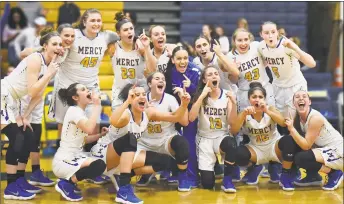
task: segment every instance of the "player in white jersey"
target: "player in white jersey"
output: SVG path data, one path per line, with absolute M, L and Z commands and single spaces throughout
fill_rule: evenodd
M 117 22 L 115 27 L 120 39 L 115 45 L 113 52 L 112 61 L 112 65 L 115 76 L 114 81 L 112 88 L 112 110 L 123 103 L 118 97 L 120 91 L 126 84 L 133 83 L 137 80 L 142 84 L 146 85 L 146 80 L 144 74 L 145 70 L 148 74 L 149 73 L 155 70 L 156 64 L 156 59 L 151 52 L 149 48 L 150 43 L 148 37 L 143 33 L 136 39 L 135 35 L 134 26 L 130 20 L 124 16 L 123 12 L 117 12 L 115 18 Z
M 55 78 L 54 86 L 54 90 L 51 103 L 49 109 L 49 114 L 50 118 L 54 118 L 58 123 L 58 135 L 61 132 L 64 116 L 69 106 L 63 104 L 60 100 L 57 94 L 60 88 L 66 88 L 73 83 L 79 83 L 83 84 L 91 90 L 95 89 L 95 90 L 99 91 L 99 81 L 98 76 L 100 64 L 107 48 L 108 44 L 118 39 L 118 36 L 113 31 L 101 31 L 102 21 L 101 13 L 96 9 L 91 8 L 85 11 L 81 17 L 80 22 L 75 32 L 75 39 L 68 50 L 68 53 L 63 63 L 61 64 L 61 68 Z M 91 106 L 91 104 L 86 110 L 87 114 L 90 114 Z M 99 131 L 99 125 L 95 129 L 95 133 Z M 100 117 L 97 122 L 100 123 Z
M 206 66 L 211 66 L 218 69 L 221 78 L 220 87 L 223 89 L 232 90 L 236 93 L 238 87 L 234 84 L 238 81 L 239 72 L 236 63 L 230 62 L 226 56 L 221 52 L 221 48 L 216 39 L 213 48 L 214 52 L 211 52 L 209 39 L 203 36 L 199 36 L 195 41 L 195 49 L 198 55 L 199 56 L 194 58 L 193 62 L 203 70 Z
M 186 93 L 181 96 L 182 100 L 182 105 L 173 113 L 161 112 L 153 107 L 149 107 L 146 109 L 147 102 L 146 93 L 143 87 L 136 87 L 136 85 L 128 84 L 120 91 L 120 99 L 124 101 L 123 104 L 117 107 L 112 114 L 110 120 L 110 129 L 108 134 L 99 140 L 97 144 L 92 148 L 91 152 L 94 157 L 102 158 L 107 164 L 107 170 L 111 173 L 117 167 L 119 167 L 120 175 L 119 191 L 117 193 L 116 202 L 127 203 L 142 203 L 144 202 L 134 195 L 132 186 L 130 185 L 130 181 L 132 169 L 135 174 L 139 175 L 152 173 L 163 170 L 168 167 L 168 155 L 160 154 L 149 151 L 142 151 L 135 156 L 135 152 L 137 151 L 137 141 L 141 138 L 143 133 L 147 128 L 148 122 L 151 120 L 156 121 L 177 122 L 181 120 L 187 110 L 187 106 L 190 100 L 190 96 Z
M 149 34 L 153 45 L 153 47 L 151 50 L 153 55 L 156 57 L 157 61 L 157 67 L 156 71 L 158 71 L 164 74 L 166 73 L 167 65 L 170 59 L 170 57 L 172 53 L 172 50 L 177 46 L 174 44 L 167 44 L 166 41 L 166 32 L 164 26 L 160 25 L 152 25 L 149 30 Z
M 43 51 L 38 53 L 34 53 L 22 60 L 14 71 L 8 76 L 1 80 L 1 130 L 9 139 L 9 146 L 6 155 L 6 168 L 8 184 L 4 192 L 4 199 L 20 199 L 25 200 L 34 198 L 35 194 L 27 192 L 26 190 L 31 190 L 31 192 L 38 192 L 39 190 L 28 184 L 24 177 L 25 167 L 30 153 L 29 146 L 24 143 L 29 144 L 32 137 L 26 132 L 30 132 L 29 123 L 27 119 L 31 112 L 43 95 L 43 91 L 48 84 L 50 80 L 56 73 L 58 69 L 58 64 L 54 62 L 57 53 L 59 53 L 61 48 L 61 39 L 57 33 L 53 32 L 47 34 L 40 39 L 40 43 L 43 47 Z M 28 95 L 32 98 L 28 107 L 23 115 L 19 115 L 17 100 L 25 96 Z M 20 127 L 24 126 L 23 131 Z
M 60 146 L 54 156 L 52 163 L 52 169 L 54 173 L 59 179 L 58 183 L 55 185 L 55 189 L 67 200 L 72 201 L 79 201 L 84 198 L 80 195 L 75 193 L 76 183 L 87 178 L 94 178 L 101 175 L 106 170 L 106 165 L 104 161 L 100 159 L 92 157 L 89 153 L 83 151 L 83 145 L 97 140 L 102 136 L 105 135 L 108 129 L 104 127 L 101 134 L 92 135 L 96 126 L 97 119 L 101 112 L 101 102 L 99 94 L 93 89 L 93 93 L 84 85 L 77 83 L 73 83 L 66 89 L 60 89 L 58 94 L 62 102 L 67 104 L 69 107 L 65 115 L 61 138 Z M 91 116 L 88 118 L 85 112 L 86 106 L 92 103 L 93 104 Z
M 241 128 L 245 134 L 249 136 L 250 141 L 248 144 L 240 146 L 237 151 L 237 159 L 236 163 L 240 166 L 245 166 L 249 165 L 248 171 L 242 180 L 250 185 L 254 185 L 258 183 L 259 174 L 265 169 L 261 164 L 265 164 L 272 161 L 282 163 L 284 168 L 290 169 L 293 160 L 293 156 L 286 157 L 296 144 L 289 145 L 289 143 L 293 141 L 290 136 L 281 137 L 281 136 L 277 129 L 277 124 L 278 124 L 284 127 L 284 118 L 282 115 L 274 106 L 268 105 L 266 100 L 267 92 L 260 82 L 251 82 L 248 97 L 251 106 L 249 106 L 239 113 L 237 113 L 237 107 L 234 107 L 231 113 L 231 121 L 230 122 L 232 134 L 236 134 Z M 278 175 L 270 178 L 270 182 L 274 183 L 278 183 L 280 179 Z
M 180 136 L 179 132 L 176 130 L 175 123 L 171 122 L 155 121 L 150 121 L 147 128 L 138 142 L 138 147 L 137 154 L 140 154 L 141 150 L 155 152 L 168 155 L 175 158 L 180 173 L 178 176 L 179 184 L 178 191 L 191 191 L 191 186 L 187 179 L 186 171 L 189 154 L 189 146 L 187 141 L 184 137 Z M 150 91 L 147 95 L 147 102 L 149 103 L 161 112 L 170 113 L 176 112 L 179 107 L 179 105 L 175 97 L 164 92 L 166 85 L 165 76 L 160 72 L 155 72 L 148 77 L 147 81 Z M 184 116 L 179 122 L 182 126 L 188 126 L 188 111 L 185 111 Z M 149 181 L 142 180 L 143 176 L 137 183 L 138 186 L 143 186 L 148 185 Z
M 32 174 L 30 178 L 29 183 L 33 185 L 50 186 L 54 185 L 54 182 L 44 175 L 40 167 L 40 153 L 39 155 L 40 147 L 40 142 L 42 130 L 42 120 L 43 116 L 44 100 L 42 99 L 39 103 L 34 109 L 31 114 L 30 120 L 29 120 L 34 133 L 34 137 L 30 146 L 30 154 L 32 169 Z M 70 47 L 74 40 L 74 30 L 71 24 L 62 24 L 57 28 L 57 32 L 59 33 L 62 40 L 62 46 L 65 50 Z M 24 58 L 37 50 L 41 50 L 42 47 L 36 44 L 34 48 L 26 48 L 20 53 L 20 57 Z M 30 101 L 30 96 L 26 96 L 20 100 L 20 109 L 23 114 Z M 40 32 L 40 37 L 54 30 L 51 28 L 47 28 Z M 59 58 L 58 58 L 57 62 L 64 60 Z
M 233 46 L 232 51 L 227 54 L 227 56 L 231 62 L 238 64 L 238 68 L 240 73 L 238 79 L 238 90 L 237 94 L 238 110 L 240 112 L 250 105 L 248 98 L 248 91 L 250 88 L 249 86 L 251 82 L 260 82 L 263 86 L 267 92 L 267 96 L 266 100 L 268 105 L 275 106 L 275 99 L 273 95 L 273 91 L 272 86 L 269 82 L 269 78 L 266 72 L 263 59 L 261 57 L 258 52 L 258 48 L 259 42 L 250 40 L 251 33 L 246 30 L 242 28 L 235 31 L 232 36 L 232 44 Z
M 231 174 L 233 173 L 235 162 L 236 142 L 234 137 L 230 136 L 229 131 L 229 114 L 232 108 L 234 99 L 233 92 L 219 88 L 220 81 L 221 81 L 218 69 L 213 67 L 208 67 L 203 70 L 200 80 L 198 92 L 194 98 L 195 102 L 192 107 L 189 114 L 189 121 L 192 122 L 198 118 L 198 128 L 196 137 L 196 141 L 198 162 L 198 167 L 200 171 L 202 186 L 206 189 L 213 189 L 215 184 L 214 166 L 216 161 L 216 154 L 222 153 L 220 154 L 224 155 L 224 176 L 221 189 L 222 188 L 224 192 L 236 192 L 235 186 L 233 184 Z
M 284 37 L 279 37 L 276 24 L 271 22 L 265 22 L 261 27 L 261 36 L 264 40 L 260 42 L 258 50 L 267 65 L 268 65 L 272 72 L 273 78 L 273 86 L 276 103 L 276 108 L 286 117 L 290 111 L 291 112 L 296 113 L 292 103 L 292 97 L 295 92 L 299 90 L 307 90 L 307 83 L 300 69 L 300 65 L 299 60 L 307 66 L 311 68 L 315 67 L 316 63 L 312 56 L 303 51 L 294 43 L 290 40 Z
M 296 116 L 294 119 L 291 117 L 287 118 L 285 123 L 288 127 L 290 134 L 300 148 L 303 150 L 295 155 L 295 162 L 299 167 L 307 170 L 307 172 L 315 171 L 315 173 L 319 171 L 328 174 L 328 181 L 323 187 L 324 190 L 334 190 L 338 188 L 343 179 L 343 137 L 327 120 L 321 113 L 311 108 L 311 101 L 307 91 L 298 91 L 294 94 L 293 103 L 296 109 Z M 313 144 L 315 144 L 317 148 L 313 148 Z

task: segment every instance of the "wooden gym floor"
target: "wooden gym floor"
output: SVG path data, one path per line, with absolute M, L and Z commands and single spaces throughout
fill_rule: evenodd
M 156 182 L 151 184 L 147 187 L 135 187 L 136 196 L 144 200 L 144 203 L 148 203 L 161 204 L 159 203 L 172 204 L 176 203 L 185 204 L 198 204 L 205 203 L 209 204 L 236 203 L 240 204 L 251 203 L 300 203 L 304 204 L 308 203 L 315 204 L 336 204 L 343 203 L 343 184 L 335 191 L 324 191 L 319 187 L 297 187 L 294 192 L 288 192 L 284 191 L 276 184 L 269 183 L 267 178 L 260 178 L 260 183 L 256 186 L 249 186 L 242 183 L 236 183 L 237 193 L 233 194 L 224 193 L 221 189 L 221 178 L 216 181 L 215 191 L 200 189 L 194 189 L 189 192 L 177 192 L 177 185 L 169 185 L 165 182 Z M 99 204 L 114 203 L 116 192 L 111 182 L 103 185 L 92 184 L 84 181 L 77 184 L 82 191 L 84 199 L 77 203 Z M 52 204 L 75 203 L 64 200 L 56 190 L 52 187 L 41 187 L 45 190 L 36 196 L 33 200 L 27 201 L 3 200 L 3 192 L 7 182 L 3 176 L 5 172 L 5 161 L 1 159 L 1 196 L 0 203 L 9 204 Z M 51 178 L 55 179 L 51 171 L 51 158 L 45 158 L 41 160 L 41 168 L 45 170 Z M 27 172 L 31 172 L 31 165 L 29 161 Z M 132 183 L 136 183 L 136 177 L 133 177 Z

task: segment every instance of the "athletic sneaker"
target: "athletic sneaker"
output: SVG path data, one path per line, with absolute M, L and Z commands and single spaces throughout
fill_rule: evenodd
M 294 191 L 295 189 L 293 182 L 293 178 L 291 173 L 282 172 L 281 177 L 280 175 L 280 180 L 279 184 L 282 188 L 283 190 L 288 191 Z
M 28 180 L 29 184 L 33 185 L 48 186 L 52 186 L 56 183 L 48 178 L 49 177 L 44 176 L 43 171 L 42 172 L 39 168 L 38 170 L 34 171 L 31 176 L 29 182 Z
M 167 180 L 169 177 L 170 179 L 171 173 L 169 170 L 165 170 L 161 172 L 160 175 L 160 179 L 158 180 Z
M 233 184 L 231 176 L 224 176 L 221 188 L 224 192 L 228 193 L 232 193 L 236 192 L 236 190 L 234 184 Z
M 91 179 L 87 179 L 85 180 L 91 183 L 94 183 L 99 185 L 107 183 L 107 180 L 105 179 L 101 176 L 97 176 L 96 178 Z
M 167 181 L 169 184 L 178 183 L 178 177 L 176 176 L 172 176 L 174 175 L 170 176 L 167 180 Z
M 28 183 L 28 181 L 23 177 L 21 177 L 16 180 L 17 185 L 23 189 L 24 190 L 28 192 L 34 194 L 39 193 L 43 190 L 41 188 L 34 186 Z
M 4 191 L 4 199 L 21 200 L 28 200 L 33 199 L 36 195 L 36 194 L 28 192 L 21 188 L 16 182 L 13 182 L 8 185 L 7 186 Z
M 62 179 L 61 178 L 55 186 L 56 191 L 60 193 L 66 200 L 71 201 L 79 201 L 83 199 L 83 197 L 82 196 L 77 194 L 74 192 L 75 188 L 75 185 L 71 183 L 66 180 Z
M 148 186 L 150 182 L 154 179 L 156 180 L 155 175 L 155 173 L 151 174 L 146 174 L 142 175 L 140 179 L 139 180 L 138 182 L 137 180 L 136 186 L 143 187 Z
M 308 186 L 321 186 L 322 184 L 322 177 L 317 173 L 315 174 L 307 174 L 305 175 L 307 176 L 302 179 L 299 178 L 294 181 L 294 183 L 295 185 L 303 187 Z
M 232 182 L 239 182 L 241 181 L 240 172 L 240 167 L 238 165 L 234 165 L 234 168 L 231 176 L 232 178 Z
M 133 188 L 131 184 L 126 184 L 128 185 L 122 186 L 120 187 L 118 192 L 117 193 L 115 200 L 116 202 L 126 204 L 143 204 L 143 201 L 136 197 L 136 195 L 134 193 Z
M 274 164 L 269 164 L 268 167 L 268 171 L 270 179 L 269 182 L 274 183 L 279 183 L 280 179 L 281 169 L 282 171 L 282 165 L 279 163 L 272 163 Z
M 178 191 L 185 192 L 186 192 L 190 191 L 192 187 L 192 183 L 188 178 L 186 171 L 184 172 L 180 172 L 178 176 Z
M 328 191 L 337 189 L 341 183 L 343 179 L 343 172 L 339 170 L 335 170 L 331 172 L 328 175 L 328 181 L 323 187 L 324 190 L 328 190 Z
M 250 185 L 254 185 L 258 184 L 259 180 L 259 176 L 264 170 L 264 166 L 262 165 L 252 165 L 250 170 L 248 170 L 245 176 L 247 175 L 247 177 L 246 184 Z

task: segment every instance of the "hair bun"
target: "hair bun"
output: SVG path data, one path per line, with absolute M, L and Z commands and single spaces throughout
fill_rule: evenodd
M 256 87 L 260 87 L 263 88 L 262 84 L 259 82 L 251 82 L 249 85 L 250 89 L 252 89 Z
M 125 18 L 126 18 L 124 14 L 122 13 L 124 12 L 117 12 L 115 15 L 115 20 L 118 22 L 124 19 Z
M 49 33 L 54 31 L 55 30 L 51 27 L 47 27 L 43 29 L 40 31 L 40 36 L 43 36 Z

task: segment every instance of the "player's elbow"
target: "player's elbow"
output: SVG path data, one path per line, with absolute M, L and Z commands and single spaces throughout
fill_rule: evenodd
M 180 124 L 181 125 L 185 127 L 186 126 L 189 124 L 189 120 L 185 119 L 187 120 L 183 120 L 179 122 Z
M 316 66 L 316 62 L 313 58 L 308 64 L 307 66 L 310 68 L 315 68 Z

